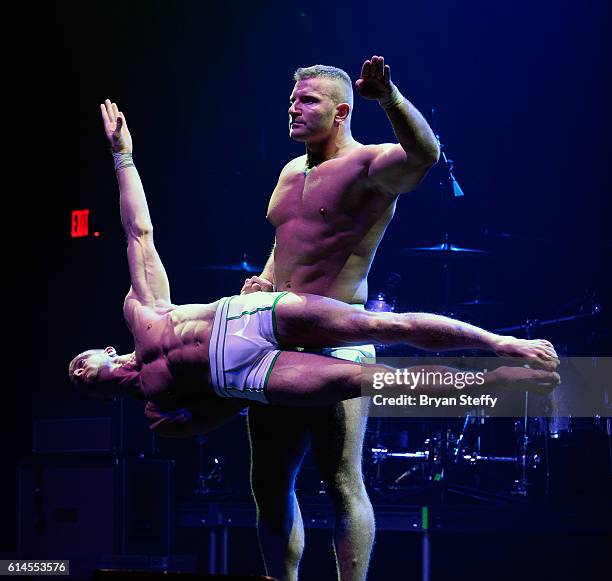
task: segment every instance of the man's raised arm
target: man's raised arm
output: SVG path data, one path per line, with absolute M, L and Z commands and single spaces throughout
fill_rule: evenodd
M 381 107 L 385 110 L 399 143 L 371 146 L 373 155 L 369 168 L 369 178 L 383 189 L 393 193 L 410 191 L 416 187 L 430 169 L 438 160 L 440 152 L 438 141 L 428 123 L 414 105 L 405 98 L 391 81 L 389 66 L 384 64 L 384 57 L 374 56 L 362 64 L 361 77 L 356 82 L 357 90 L 364 99 L 377 100 Z
M 117 105 L 107 100 L 101 106 L 101 113 L 105 132 L 112 148 L 120 194 L 120 207 L 121 219 L 128 245 L 128 261 L 132 287 L 127 298 L 137 299 L 143 305 L 162 307 L 170 303 L 170 294 L 169 283 L 166 272 L 153 243 L 153 228 L 142 183 L 132 160 L 132 142 L 123 113 L 119 111 Z

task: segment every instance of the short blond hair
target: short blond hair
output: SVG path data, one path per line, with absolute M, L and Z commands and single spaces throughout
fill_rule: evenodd
M 336 104 L 344 102 L 348 103 L 352 110 L 353 102 L 353 95 L 352 82 L 350 76 L 343 70 L 339 68 L 331 66 L 317 64 L 309 67 L 302 68 L 298 68 L 293 75 L 293 79 L 297 82 L 308 79 L 317 78 L 321 78 L 328 79 L 334 82 L 337 89 L 332 96 L 336 102 Z

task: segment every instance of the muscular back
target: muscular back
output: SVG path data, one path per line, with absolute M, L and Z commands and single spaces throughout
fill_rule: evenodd
M 274 256 L 274 281 L 276 290 L 291 290 L 323 295 L 351 303 L 363 303 L 367 298 L 367 276 L 378 245 L 394 213 L 397 196 L 381 191 L 368 179 L 368 163 L 373 146 L 358 145 L 345 155 L 323 162 L 304 175 L 305 156 L 297 158 L 286 166 L 272 195 L 268 210 L 268 220 L 276 227 L 276 244 Z

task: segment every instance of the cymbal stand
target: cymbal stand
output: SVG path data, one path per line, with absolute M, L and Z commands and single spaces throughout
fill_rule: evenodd
M 450 227 L 450 219 L 451 199 L 464 198 L 464 193 L 456 179 L 453 172 L 454 168 L 454 160 L 447 157 L 445 147 L 440 138 L 439 132 L 435 129 L 435 136 L 440 149 L 440 158 L 446 171 L 440 178 L 439 185 L 442 192 L 442 197 L 443 201 L 442 208 L 443 241 L 440 245 L 441 250 L 451 252 L 452 248 L 449 231 Z M 443 314 L 450 314 L 450 302 L 451 284 L 450 261 L 445 259 L 443 263 L 444 277 L 444 285 Z M 435 107 L 431 109 L 432 118 L 432 127 L 435 127 Z M 452 197 L 449 193 L 448 183 L 451 184 Z
M 198 435 L 195 439 L 198 446 L 198 474 L 196 478 L 196 487 L 193 493 L 197 496 L 206 496 L 212 493 L 215 489 L 215 484 L 217 491 L 222 481 L 222 466 L 221 462 L 217 457 L 213 457 L 212 462 L 212 467 L 205 473 L 204 448 L 208 438 L 203 435 Z

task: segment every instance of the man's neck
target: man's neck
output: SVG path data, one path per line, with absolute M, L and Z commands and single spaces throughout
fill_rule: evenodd
M 325 140 L 312 143 L 306 143 L 306 168 L 310 169 L 330 159 L 341 156 L 346 151 L 353 148 L 357 142 L 353 138 L 349 129 L 336 134 Z
M 135 356 L 135 352 L 125 356 L 123 356 L 125 359 L 123 364 L 114 371 L 115 376 L 119 379 L 122 385 L 123 389 L 128 395 L 137 397 L 141 395 L 140 374 L 140 369 Z

